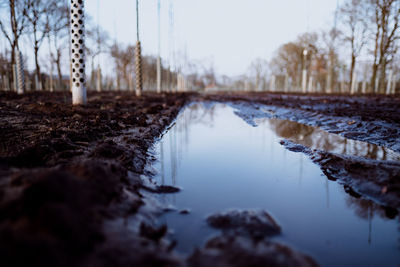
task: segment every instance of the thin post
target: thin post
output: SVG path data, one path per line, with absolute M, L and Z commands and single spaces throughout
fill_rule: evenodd
M 273 75 L 271 76 L 270 85 L 270 90 L 271 92 L 275 92 L 276 90 L 275 86 L 276 82 L 276 78 L 275 75 Z
M 118 70 L 116 73 L 116 81 L 114 91 L 119 91 L 120 89 L 121 84 L 120 83 L 120 78 Z
M 51 60 L 50 67 L 50 75 L 49 79 L 50 81 L 49 80 L 50 84 L 50 92 L 54 92 L 53 79 L 53 63 Z
M 16 66 L 16 77 L 17 93 L 20 94 L 24 93 L 25 89 L 25 82 L 24 67 L 22 55 L 20 51 L 18 49 L 15 54 Z
M 388 79 L 387 84 L 386 93 L 387 95 L 391 93 L 391 87 L 393 75 L 393 70 L 390 70 Z
M 288 92 L 289 90 L 289 76 L 286 72 L 285 76 L 284 85 L 284 92 Z
M 356 89 L 357 81 L 356 82 L 357 76 L 355 72 L 353 72 L 351 87 L 351 92 L 349 93 L 354 94 L 356 93 Z
M 16 92 L 17 92 L 18 85 L 17 84 L 16 65 L 14 64 L 12 65 L 13 77 L 13 91 Z
M 362 93 L 365 94 L 366 92 L 367 86 L 367 82 L 364 80 L 362 83 Z
M 177 92 L 181 92 L 182 88 L 182 80 L 181 76 L 182 76 L 180 72 L 178 72 L 177 77 Z
M 375 80 L 374 91 L 374 93 L 379 93 L 379 78 L 378 80 L 379 75 L 378 74 Z
M 96 84 L 96 88 L 97 92 L 101 92 L 102 90 L 102 80 L 100 64 L 101 46 L 100 32 L 99 28 L 100 12 L 100 0 L 98 0 L 97 3 L 97 30 L 96 28 L 97 34 L 97 49 L 98 53 L 97 58 L 98 63 L 97 67 Z
M 96 84 L 97 92 L 101 92 L 102 91 L 101 80 L 101 69 L 99 64 L 98 63 L 97 72 L 97 80 Z
M 391 89 L 392 94 L 395 94 L 396 92 L 396 85 L 397 77 L 398 76 L 394 75 L 392 85 L 392 91 Z
M 332 94 L 332 77 L 330 68 L 332 67 L 329 65 L 333 63 L 329 62 L 332 60 L 329 58 L 328 63 L 329 64 L 328 69 L 326 81 L 327 86 L 326 87 L 326 93 L 330 94 L 331 92 Z
M 340 85 L 340 93 L 345 93 L 346 90 L 345 89 L 346 85 L 345 87 L 345 82 L 346 70 L 345 65 L 342 65 L 341 69 L 342 68 L 341 82 Z
M 27 78 L 29 79 L 26 79 L 26 87 L 27 91 L 32 91 L 32 83 L 31 79 Z
M 310 75 L 308 85 L 308 91 L 309 93 L 313 93 L 314 90 L 313 85 L 313 77 L 314 76 Z
M 4 75 L 2 75 L 2 87 L 3 91 L 7 91 L 7 89 L 6 76 Z
M 303 63 L 302 80 L 302 92 L 305 93 L 306 93 L 307 87 L 307 77 L 306 62 L 306 58 L 308 53 L 307 49 L 304 49 L 303 54 L 304 58 L 303 59 Z
M 143 88 L 142 87 L 142 65 L 141 50 L 141 46 L 139 32 L 139 2 L 140 1 L 136 0 L 136 16 L 137 20 L 136 21 L 137 35 L 137 39 L 135 53 L 135 60 L 136 66 L 135 64 L 136 70 L 136 96 L 140 97 Z
M 133 78 L 131 73 L 128 78 L 128 83 L 129 91 L 131 91 L 132 93 L 133 89 Z
M 10 91 L 10 86 L 8 74 L 7 72 L 6 75 L 4 77 L 4 90 L 6 91 Z
M 303 69 L 302 74 L 302 92 L 305 93 L 307 92 L 307 70 L 305 69 Z
M 35 85 L 35 91 L 38 91 L 40 87 L 39 86 L 39 82 L 37 74 L 34 75 Z
M 158 48 L 157 67 L 157 92 L 160 93 L 161 93 L 161 18 L 160 20 L 161 14 L 161 7 L 160 0 L 158 0 Z
M 72 101 L 73 105 L 85 105 L 87 101 L 86 87 L 85 66 L 85 40 L 84 36 L 85 32 L 84 21 L 84 0 L 71 0 L 71 9 L 70 14 L 71 22 L 70 26 L 71 36 L 71 53 L 72 57 L 71 61 L 72 71 Z

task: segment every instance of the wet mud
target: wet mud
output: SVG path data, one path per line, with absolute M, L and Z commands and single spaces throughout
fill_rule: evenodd
M 5 266 L 120 266 L 212 266 L 295 266 L 318 266 L 311 258 L 284 245 L 271 241 L 268 237 L 284 232 L 269 214 L 263 211 L 230 211 L 212 215 L 207 220 L 210 225 L 221 230 L 221 234 L 211 239 L 187 258 L 174 252 L 175 243 L 166 238 L 168 226 L 158 226 L 155 222 L 163 210 L 150 195 L 154 194 L 179 192 L 181 188 L 154 184 L 149 178 L 153 174 L 144 168 L 153 159 L 148 150 L 174 120 L 182 107 L 193 101 L 207 101 L 228 102 L 242 107 L 244 120 L 252 121 L 256 115 L 253 111 L 262 109 L 272 117 L 287 119 L 319 127 L 327 131 L 340 134 L 348 138 L 369 142 L 400 151 L 400 99 L 393 97 L 300 96 L 296 95 L 260 94 L 255 93 L 202 95 L 188 94 L 145 95 L 139 99 L 128 93 L 118 92 L 90 93 L 88 107 L 72 107 L 69 93 L 30 93 L 22 96 L 0 92 L 0 265 Z M 290 150 L 308 154 L 330 179 L 343 183 L 348 193 L 361 198 L 369 198 L 385 207 L 386 217 L 396 217 L 400 206 L 400 166 L 399 162 L 366 159 L 315 150 L 285 140 L 282 144 Z M 190 217 L 190 207 L 179 212 Z
M 220 235 L 208 241 L 203 249 L 197 250 L 189 257 L 188 262 L 190 266 L 239 266 L 241 267 L 250 266 L 318 266 L 316 262 L 310 257 L 295 251 L 284 245 L 266 240 L 261 240 L 255 241 L 241 236 L 229 235 Z
M 206 219 L 209 225 L 215 228 L 220 229 L 227 233 L 234 235 L 242 235 L 249 236 L 254 240 L 276 235 L 281 233 L 281 228 L 273 218 L 273 217 L 263 210 L 231 210 L 219 213 L 211 215 Z
M 21 96 L 1 92 L 0 99 L 0 232 L 0 265 L 5 266 L 159 266 L 181 265 L 181 260 L 172 251 L 167 242 L 161 242 L 167 228 L 153 228 L 152 216 L 140 216 L 141 208 L 145 203 L 141 190 L 143 182 L 140 176 L 148 159 L 147 150 L 175 118 L 179 111 L 188 101 L 189 95 L 180 94 L 164 96 L 148 95 L 138 99 L 129 93 L 113 93 L 89 94 L 89 104 L 85 107 L 72 107 L 69 93 L 32 93 Z M 114 226 L 115 222 L 138 213 L 137 227 L 128 231 Z M 157 192 L 171 191 L 173 189 L 160 187 Z

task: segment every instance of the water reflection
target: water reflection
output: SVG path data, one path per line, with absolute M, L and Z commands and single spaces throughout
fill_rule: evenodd
M 324 266 L 358 265 L 368 265 L 373 264 L 389 266 L 395 262 L 400 263 L 399 242 L 399 225 L 397 210 L 382 207 L 371 201 L 359 197 L 351 189 L 324 178 L 321 171 L 305 154 L 288 151 L 278 143 L 283 137 L 313 148 L 324 149 L 333 152 L 379 159 L 397 159 L 383 148 L 325 133 L 319 129 L 292 122 L 270 119 L 257 119 L 257 127 L 252 127 L 234 114 L 233 109 L 225 105 L 208 103 L 198 103 L 189 106 L 179 115 L 175 125 L 162 139 L 156 148 L 161 157 L 156 168 L 160 172 L 156 178 L 160 183 L 181 186 L 184 190 L 178 194 L 160 196 L 166 205 L 174 204 L 178 210 L 188 208 L 192 210 L 191 215 L 185 216 L 170 212 L 162 219 L 176 230 L 173 238 L 178 240 L 178 251 L 187 252 L 204 242 L 207 236 L 215 234 L 214 230 L 205 226 L 203 219 L 207 214 L 229 208 L 264 208 L 271 212 L 282 225 L 284 236 L 280 237 L 283 241 L 310 253 Z M 352 262 L 347 255 L 366 255 Z
M 276 141 L 272 135 L 268 134 L 268 129 L 272 130 L 276 135 L 282 138 L 287 139 L 314 149 L 324 150 L 330 152 L 379 160 L 400 160 L 399 154 L 387 148 L 355 140 L 347 139 L 336 134 L 329 133 L 318 128 L 291 121 L 267 118 L 258 118 L 254 121 L 257 123 L 257 127 L 262 129 L 261 141 L 264 149 L 269 146 L 267 150 L 270 157 L 268 161 L 274 161 L 274 150 Z M 189 128 L 193 125 L 202 125 L 208 128 L 214 128 L 215 123 L 214 119 L 217 109 L 231 109 L 226 104 L 206 103 L 194 103 L 190 105 L 182 112 L 174 125 L 168 134 L 168 141 L 164 138 L 159 144 L 160 163 L 161 167 L 159 174 L 161 178 L 161 184 L 170 184 L 176 186 L 180 186 L 177 180 L 179 167 L 185 152 L 187 155 L 190 141 Z M 370 200 L 362 199 L 351 190 L 351 192 L 345 190 L 350 196 L 347 200 L 348 207 L 355 210 L 355 214 L 366 221 L 370 218 L 365 214 L 370 213 L 374 216 L 393 219 L 397 214 L 396 210 L 389 211 Z M 304 157 L 298 157 L 298 184 L 301 185 L 303 177 L 303 163 Z M 330 183 L 326 179 L 325 184 L 326 206 L 328 209 L 330 205 L 329 186 Z M 285 149 L 283 152 L 283 161 L 286 162 L 286 155 L 290 152 Z M 164 153 L 164 146 L 168 146 L 166 150 L 170 152 L 169 157 Z M 169 162 L 169 166 L 165 166 L 165 162 Z M 174 200 L 175 196 L 170 196 Z
M 377 160 L 393 160 L 400 161 L 400 155 L 397 153 L 387 148 L 364 142 L 345 138 L 339 135 L 326 132 L 319 128 L 306 125 L 291 121 L 275 119 L 257 119 L 256 123 L 260 125 L 268 124 L 270 127 L 278 136 L 306 146 L 312 148 L 340 154 L 362 157 Z
M 373 201 L 353 196 L 348 196 L 346 199 L 347 206 L 352 209 L 358 217 L 364 220 L 368 221 L 368 244 L 371 244 L 373 241 L 372 234 L 373 228 L 373 223 L 374 217 L 378 217 L 384 220 L 394 220 L 398 216 L 398 212 L 396 209 L 388 207 L 383 207 L 378 204 L 373 202 Z M 400 217 L 397 221 L 398 225 L 398 237 L 397 241 L 398 245 L 398 249 L 400 249 Z

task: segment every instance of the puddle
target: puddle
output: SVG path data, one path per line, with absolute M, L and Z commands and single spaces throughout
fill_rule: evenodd
M 319 129 L 292 122 L 273 119 L 256 119 L 257 127 L 251 126 L 234 114 L 234 110 L 229 106 L 221 104 L 193 104 L 185 109 L 177 119 L 176 125 L 169 130 L 155 147 L 158 159 L 154 166 L 159 171 L 155 179 L 161 184 L 183 187 L 183 192 L 159 196 L 161 201 L 177 208 L 177 212 L 169 212 L 162 216 L 161 223 L 166 223 L 174 231 L 169 238 L 178 240 L 177 250 L 182 253 L 189 253 L 196 247 L 202 246 L 207 239 L 220 232 L 207 226 L 205 219 L 208 214 L 232 208 L 258 208 L 265 209 L 275 218 L 282 228 L 282 235 L 272 238 L 311 256 L 323 266 L 397 266 L 400 262 L 400 221 L 398 216 L 392 220 L 386 216 L 384 210 L 372 201 L 355 198 L 346 193 L 342 185 L 327 179 L 320 170 L 306 155 L 289 151 L 279 144 L 280 139 L 288 139 L 311 147 L 338 153 L 366 157 L 374 159 L 399 160 L 398 154 L 381 147 L 347 139 L 334 134 L 329 134 Z M 190 213 L 186 215 L 180 214 L 179 210 L 190 209 Z

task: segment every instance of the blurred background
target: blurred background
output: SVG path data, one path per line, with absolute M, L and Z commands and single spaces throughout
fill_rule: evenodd
M 139 23 L 143 54 L 143 82 L 145 91 L 157 91 L 157 59 L 161 59 L 161 89 L 166 92 L 189 91 L 251 91 L 363 94 L 373 93 L 392 94 L 400 92 L 400 24 L 400 0 L 285 0 L 281 1 L 265 0 L 140 0 L 139 5 Z M 69 0 L 0 0 L 0 90 L 17 91 L 17 72 L 23 70 L 25 83 L 24 91 L 43 90 L 54 91 L 69 90 L 70 63 Z M 87 88 L 91 90 L 135 90 L 135 80 L 136 2 L 131 0 L 85 0 L 86 44 L 86 66 Z

